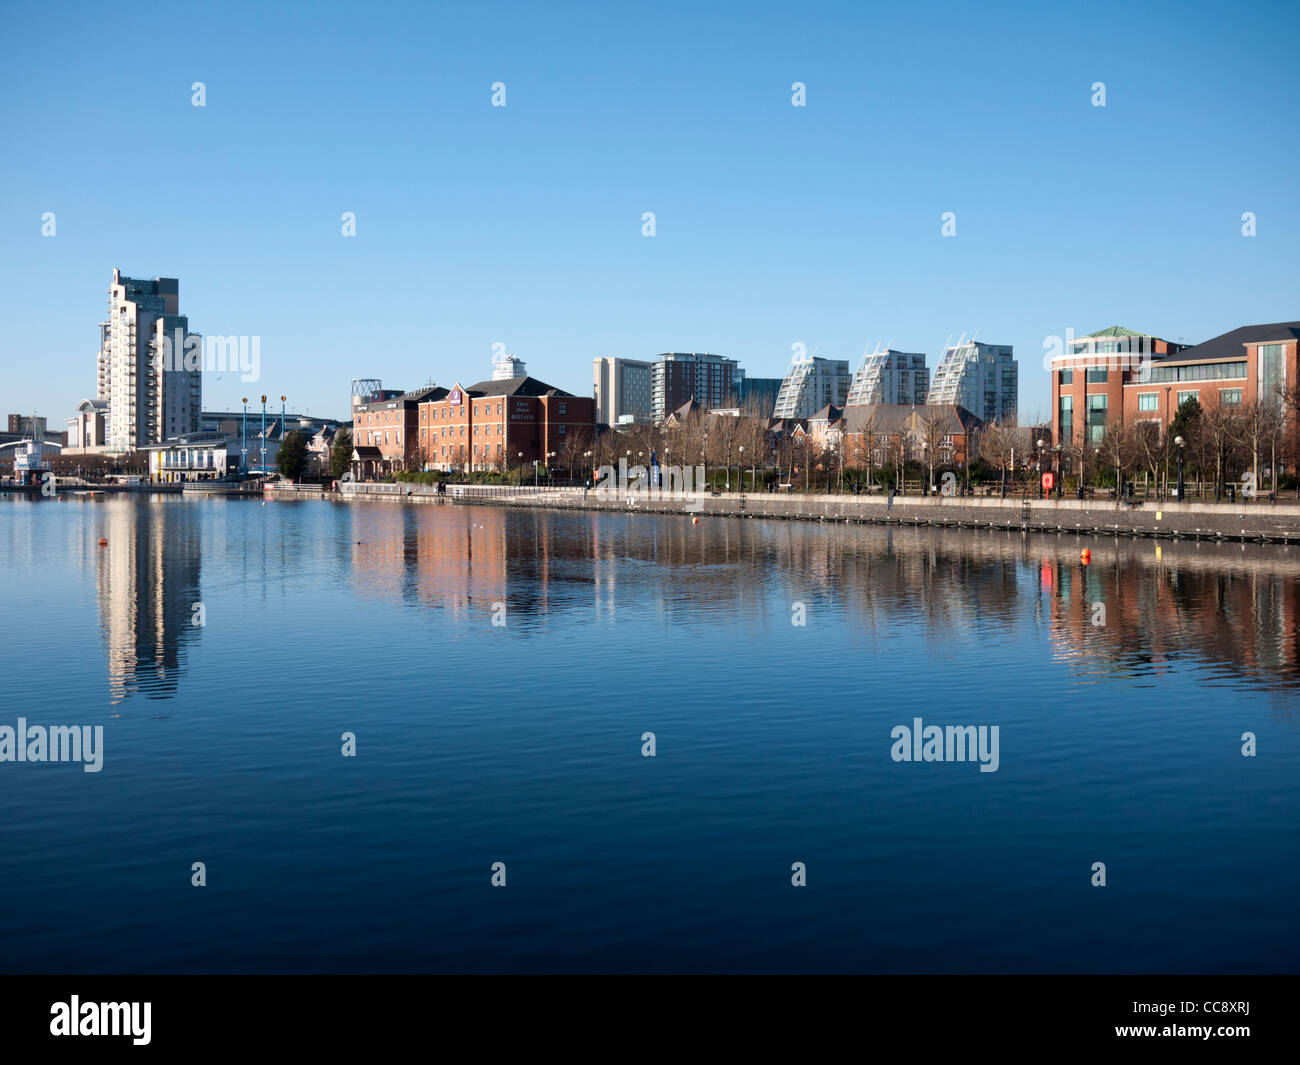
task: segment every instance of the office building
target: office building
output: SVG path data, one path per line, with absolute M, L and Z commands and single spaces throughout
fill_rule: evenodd
M 1071 342 L 1067 354 L 1052 360 L 1053 436 L 1057 442 L 1072 448 L 1099 447 L 1111 425 L 1153 422 L 1166 429 L 1182 403 L 1193 398 L 1204 411 L 1266 403 L 1285 408 L 1284 394 L 1297 383 L 1297 346 L 1300 341 L 1300 321 L 1242 326 L 1191 347 L 1116 327 Z M 1293 454 L 1294 439 L 1283 449 Z M 1288 434 L 1295 433 L 1294 419 L 1290 420 Z
M 650 423 L 652 416 L 652 364 L 648 361 L 614 357 L 598 357 L 593 360 L 593 390 L 596 424 L 613 427 Z
M 1114 325 L 1083 337 L 1068 339 L 1065 351 L 1052 359 L 1052 435 L 1055 442 L 1078 447 L 1098 447 L 1103 440 L 1109 425 L 1125 418 L 1125 386 L 1139 379 L 1144 368 L 1167 356 L 1175 356 L 1187 346 Z M 1165 410 L 1175 399 L 1157 389 L 1156 406 L 1151 412 L 1143 410 L 1143 416 L 1159 415 L 1167 425 L 1173 410 Z

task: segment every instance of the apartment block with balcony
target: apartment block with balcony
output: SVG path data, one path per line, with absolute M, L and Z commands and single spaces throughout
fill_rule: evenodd
M 665 353 L 656 357 L 651 363 L 651 418 L 654 424 L 661 424 L 671 412 L 693 399 L 706 409 L 719 408 L 733 404 L 742 373 L 736 360 L 717 355 L 702 353 Z
M 109 291 L 108 319 L 100 325 L 100 348 L 97 360 L 98 398 L 108 400 L 107 447 L 113 453 L 124 453 L 198 430 L 202 401 L 202 364 L 186 369 L 185 349 L 195 338 L 189 331 L 187 317 L 179 313 L 178 280 L 173 278 L 136 279 L 125 276 L 115 268 Z
M 973 340 L 946 347 L 933 376 L 927 400 L 928 405 L 957 405 L 974 414 L 986 423 L 1007 423 L 1016 420 L 1018 405 L 1018 365 L 1013 356 L 1013 346 L 990 344 Z
M 864 355 L 850 387 L 846 405 L 889 404 L 925 404 L 929 392 L 930 377 L 925 354 L 908 353 L 889 349 Z
M 779 419 L 807 419 L 828 405 L 846 407 L 853 376 L 847 361 L 827 359 L 813 355 L 796 355 L 783 382 L 772 415 Z

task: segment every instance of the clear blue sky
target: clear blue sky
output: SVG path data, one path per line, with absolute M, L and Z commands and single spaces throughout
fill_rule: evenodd
M 1023 414 L 1048 413 L 1043 338 L 1118 324 L 1195 342 L 1244 323 L 1300 318 L 1299 18 L 1295 4 L 855 4 L 310 4 L 291 13 L 260 4 L 135 5 L 7 3 L 0 50 L 0 412 L 35 411 L 61 423 L 94 387 L 96 335 L 113 266 L 135 276 L 175 276 L 193 330 L 262 337 L 262 382 L 205 379 L 205 407 L 233 407 L 243 391 L 288 392 L 292 408 L 343 416 L 352 376 L 378 376 L 391 388 L 489 377 L 492 344 L 502 342 L 547 382 L 590 395 L 592 357 L 693 349 L 738 357 L 751 376 L 782 376 L 794 343 L 853 363 L 876 342 L 931 355 L 964 331 L 1017 349 Z M 342 212 L 357 213 L 357 237 L 340 236 Z M 807 83 L 807 107 L 791 107 L 792 82 Z M 507 84 L 507 107 L 489 106 L 494 81 Z M 957 236 L 940 236 L 942 212 L 956 212 Z M 1258 236 L 1241 236 L 1242 212 L 1256 212 Z M 191 107 L 192 82 L 206 83 L 207 107 Z M 1092 82 L 1106 82 L 1107 107 L 1091 106 Z M 657 236 L 641 236 L 642 212 L 656 212 Z M 41 237 L 41 215 L 55 211 L 57 236 Z

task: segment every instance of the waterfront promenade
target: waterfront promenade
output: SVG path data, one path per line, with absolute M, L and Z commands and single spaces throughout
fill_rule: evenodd
M 1236 503 L 1148 501 L 1126 502 L 987 497 L 903 496 L 899 497 L 809 494 L 702 493 L 689 498 L 665 498 L 649 493 L 598 494 L 578 487 L 451 485 L 443 496 L 427 485 L 399 484 L 345 484 L 340 492 L 323 492 L 324 497 L 352 501 L 488 505 L 674 514 L 690 517 L 730 517 L 969 528 L 995 528 L 1034 532 L 1300 544 L 1300 503 Z

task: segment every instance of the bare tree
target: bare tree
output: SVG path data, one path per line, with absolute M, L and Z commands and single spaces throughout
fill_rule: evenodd
M 1254 489 L 1257 493 L 1262 487 L 1263 482 L 1260 475 L 1260 456 L 1265 453 L 1270 459 L 1271 490 L 1275 493 L 1277 485 L 1277 452 L 1284 434 L 1285 418 L 1283 405 L 1272 397 L 1265 397 L 1258 401 L 1235 409 L 1236 416 L 1229 421 L 1229 430 L 1235 434 L 1236 442 L 1242 446 L 1249 457 Z
M 1160 485 L 1160 470 L 1168 455 L 1168 435 L 1162 431 L 1161 423 L 1153 419 L 1142 419 L 1132 424 L 1132 444 L 1137 466 L 1150 475 L 1158 493 Z
M 1004 498 L 1006 494 L 1006 471 L 1014 456 L 1015 437 L 1008 426 L 993 422 L 986 425 L 980 435 L 979 446 L 980 458 L 1000 470 L 1001 493 Z

